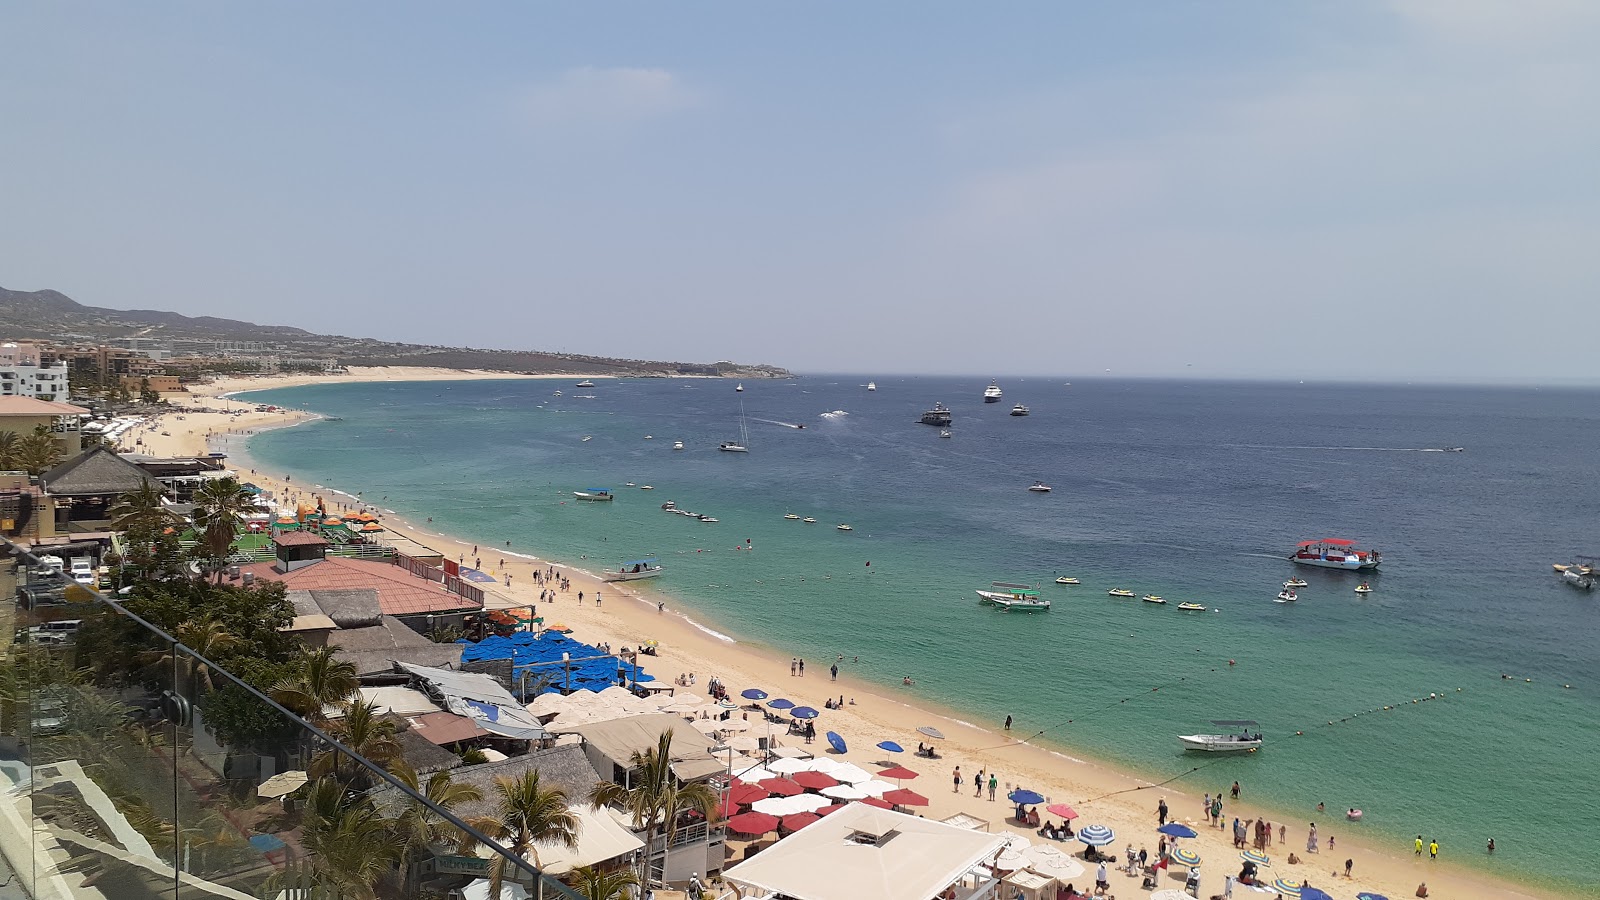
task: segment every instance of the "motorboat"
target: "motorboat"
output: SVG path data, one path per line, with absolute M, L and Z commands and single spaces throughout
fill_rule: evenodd
M 1150 603 L 1163 605 L 1167 603 L 1165 599 L 1159 596 L 1151 594 L 1148 594 L 1141 597 L 1142 601 Z
M 787 513 L 782 517 L 786 520 L 800 520 L 801 517 L 799 515 L 791 513 Z
M 954 421 L 951 412 L 942 402 L 935 404 L 933 408 L 924 412 L 919 421 L 924 424 L 942 427 L 951 425 Z
M 1030 415 L 1030 411 L 1028 407 L 1019 403 L 1014 405 L 1010 413 L 1011 416 L 1017 417 L 1021 417 Z
M 595 386 L 594 382 L 587 380 L 577 382 L 575 386 L 581 388 L 591 388 Z
M 1003 393 L 997 382 L 993 382 L 983 391 L 983 399 L 985 403 L 994 403 L 999 402 L 1003 395 Z
M 625 486 L 630 487 L 635 487 L 637 483 L 631 482 L 627 482 L 626 481 Z
M 1184 611 L 1206 611 L 1207 607 L 1198 603 L 1188 602 L 1185 602 L 1178 604 L 1177 609 Z
M 593 435 L 585 435 L 581 438 L 581 442 L 588 442 L 593 439 Z
M 851 525 L 842 523 L 838 525 L 837 524 L 836 529 L 840 531 L 853 531 L 853 527 Z
M 673 443 L 672 450 L 677 451 L 681 451 L 685 449 L 684 443 L 680 440 Z
M 577 491 L 573 492 L 574 497 L 582 501 L 614 501 L 614 496 L 609 489 L 592 488 L 588 488 L 582 491 Z
M 1576 556 L 1571 564 L 1553 564 L 1553 570 L 1562 581 L 1570 586 L 1583 590 L 1592 590 L 1595 585 L 1596 577 L 1600 575 L 1600 559 L 1587 556 Z
M 676 511 L 676 502 L 670 500 L 660 505 L 663 511 Z
M 1066 576 L 1060 576 L 1055 579 L 1056 584 L 1069 585 L 1077 585 L 1081 583 L 1078 578 Z
M 866 390 L 869 392 L 875 392 L 877 389 L 875 382 L 869 382 L 866 386 Z
M 743 453 L 748 452 L 748 448 L 742 444 L 732 441 L 720 442 L 718 450 L 726 452 L 736 452 Z
M 1037 596 L 1037 590 L 1030 585 L 1000 582 L 992 582 L 989 589 L 976 591 L 981 603 L 992 603 L 1000 599 L 1008 599 L 1019 596 Z
M 1035 596 L 1014 596 L 990 601 L 994 607 L 1008 611 L 1022 611 L 1026 612 L 1047 611 L 1051 608 L 1051 601 Z
M 948 430 L 941 430 L 939 437 L 948 439 L 952 437 L 952 433 Z
M 739 383 L 736 387 L 736 392 L 743 392 L 744 390 L 742 383 Z
M 1286 588 L 1280 591 L 1276 598 L 1276 602 L 1284 603 L 1296 601 L 1298 598 L 1294 589 Z
M 1355 593 L 1364 595 L 1373 592 L 1373 590 L 1368 583 L 1364 582 L 1357 586 L 1354 590 Z
M 720 521 L 716 518 L 709 515 L 699 515 L 698 518 L 701 522 L 708 523 L 716 523 Z
M 553 392 L 553 396 L 558 396 L 556 397 L 562 396 L 563 391 L 557 390 Z
M 1028 488 L 1028 492 L 1047 493 L 1052 492 L 1052 488 L 1040 481 L 1036 481 L 1033 485 Z
M 1108 595 L 1113 597 L 1124 598 L 1132 598 L 1137 596 L 1133 591 L 1119 588 L 1108 590 Z
M 818 521 L 813 517 L 809 517 L 809 516 L 802 519 L 803 524 L 814 524 Z
M 1282 583 L 1284 588 L 1300 588 L 1308 586 L 1308 582 L 1299 578 L 1292 578 Z
M 1211 725 L 1226 728 L 1240 728 L 1239 733 L 1181 735 L 1177 737 L 1186 750 L 1206 752 L 1252 752 L 1261 748 L 1263 744 L 1263 737 L 1257 722 L 1248 720 L 1212 720 Z
M 617 570 L 602 573 L 602 580 L 606 582 L 619 582 L 640 580 L 660 576 L 664 570 L 656 557 L 627 561 L 621 564 Z
M 1325 538 L 1300 542 L 1295 553 L 1287 558 L 1296 564 L 1348 570 L 1365 570 L 1377 568 L 1381 562 L 1380 552 L 1359 549 L 1354 541 L 1337 538 Z
M 652 490 L 654 489 L 653 485 L 641 485 L 640 488 L 642 490 Z

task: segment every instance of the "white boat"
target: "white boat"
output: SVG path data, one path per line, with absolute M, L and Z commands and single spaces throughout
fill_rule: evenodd
M 653 485 L 641 485 L 640 488 L 642 490 L 654 490 Z
M 1163 605 L 1167 603 L 1165 599 L 1157 595 L 1150 594 L 1140 597 L 1142 601 L 1150 603 Z
M 985 403 L 994 403 L 999 402 L 1003 395 L 1002 391 L 997 382 L 993 382 L 983 391 L 983 399 Z
M 743 386 L 741 381 L 736 387 L 736 392 L 743 392 L 744 390 Z
M 1295 591 L 1289 588 L 1285 588 L 1276 596 L 1276 602 L 1292 602 L 1298 599 Z
M 1136 595 L 1133 591 L 1119 588 L 1108 590 L 1108 595 L 1113 597 L 1122 598 L 1134 598 Z
M 681 451 L 685 449 L 685 444 L 681 441 L 675 441 L 672 447 L 673 451 Z
M 842 531 L 853 531 L 853 527 L 848 524 L 842 524 L 837 525 L 835 529 Z
M 608 582 L 616 582 L 640 580 L 660 576 L 664 570 L 657 558 L 652 557 L 624 562 L 617 570 L 602 573 L 602 580 Z
M 556 397 L 562 396 L 562 391 L 558 390 L 557 390 L 553 392 L 553 396 L 558 396 Z
M 1028 488 L 1029 492 L 1047 493 L 1051 492 L 1053 488 L 1037 480 L 1033 485 Z
M 1364 570 L 1377 568 L 1382 560 L 1380 552 L 1357 549 L 1354 541 L 1336 538 L 1301 541 L 1295 553 L 1288 558 L 1296 564 L 1348 570 Z
M 1367 583 L 1363 582 L 1357 586 L 1354 590 L 1355 593 L 1364 595 L 1372 592 L 1373 590 Z
M 788 513 L 782 517 L 786 520 L 800 520 L 801 518 L 798 514 Z
M 992 601 L 994 607 L 1008 611 L 1022 611 L 1026 612 L 1045 611 L 1051 609 L 1051 600 L 1035 597 L 1011 597 Z
M 736 441 L 724 441 L 719 446 L 719 450 L 726 452 L 736 452 L 743 453 L 748 452 L 748 432 L 741 399 L 740 408 L 740 439 Z
M 1011 416 L 1018 417 L 1024 417 L 1030 415 L 1030 411 L 1028 407 L 1019 403 L 1014 405 L 1010 413 Z
M 613 501 L 615 496 L 607 489 L 593 488 L 589 488 L 583 491 L 576 491 L 572 494 L 579 500 L 584 501 Z
M 1081 583 L 1078 578 L 1065 576 L 1060 576 L 1055 579 L 1056 584 L 1069 585 L 1077 585 Z
M 806 517 L 802 519 L 802 523 L 809 524 L 814 524 L 818 521 L 813 517 Z
M 1291 578 L 1283 583 L 1283 588 L 1299 588 L 1308 586 L 1308 583 L 1302 579 L 1296 578 Z
M 941 430 L 939 437 L 947 439 L 952 437 L 952 433 L 948 430 Z
M 1263 737 L 1259 729 L 1259 723 L 1247 720 L 1214 720 L 1211 724 L 1221 727 L 1242 729 L 1238 733 L 1181 735 L 1177 737 L 1186 750 L 1192 750 L 1204 752 L 1248 752 L 1260 749 L 1263 744 Z M 1252 733 L 1251 728 L 1257 729 Z
M 581 438 L 581 442 L 588 442 L 593 439 L 593 435 L 585 435 Z
M 1184 611 L 1206 611 L 1207 607 L 1198 603 L 1188 602 L 1185 602 L 1178 604 L 1177 609 Z
M 1026 585 L 996 582 L 991 584 L 990 589 L 976 591 L 980 599 L 980 603 L 992 605 L 998 608 L 1009 610 L 1036 611 L 1048 610 L 1051 605 L 1049 600 L 1041 598 L 1037 590 Z
M 709 515 L 700 515 L 698 517 L 701 522 L 708 523 L 716 523 L 720 521 L 716 518 Z
M 871 392 L 875 392 L 877 389 L 875 382 L 869 382 L 866 386 L 867 391 Z
M 589 388 L 595 386 L 593 382 L 588 380 L 578 382 L 575 387 L 585 388 Z

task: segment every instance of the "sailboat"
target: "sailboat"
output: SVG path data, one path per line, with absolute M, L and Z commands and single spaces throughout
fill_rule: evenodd
M 741 453 L 748 452 L 748 433 L 741 399 L 740 406 L 740 441 L 724 441 L 719 446 L 719 450 L 729 452 L 737 452 Z

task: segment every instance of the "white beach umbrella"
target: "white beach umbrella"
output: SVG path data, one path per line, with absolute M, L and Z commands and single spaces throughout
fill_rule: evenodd
M 729 719 L 721 723 L 723 730 L 730 732 L 743 732 L 747 731 L 751 728 L 751 724 L 748 720 L 740 719 Z
M 767 768 L 772 772 L 784 775 L 793 774 L 804 771 L 812 771 L 810 760 L 784 758 L 776 760 L 768 764 Z
M 757 751 L 760 747 L 760 740 L 754 737 L 745 735 L 740 735 L 729 739 L 726 743 L 730 748 L 736 749 L 742 751 Z
M 838 781 L 855 784 L 873 780 L 873 775 L 860 768 L 852 763 L 846 763 L 827 773 Z
M 662 692 L 646 698 L 646 702 L 650 703 L 657 708 L 663 708 L 672 705 L 677 702 L 680 695 L 673 695 Z
M 693 726 L 696 730 L 709 735 L 721 730 L 722 723 L 712 719 L 698 719 L 694 721 Z
M 747 783 L 752 783 L 771 778 L 779 777 L 779 773 L 775 773 L 765 766 L 758 763 L 756 763 L 741 771 L 735 768 L 734 775 Z
M 709 751 L 711 756 L 725 765 L 734 765 L 743 756 L 739 751 L 730 747 L 721 750 L 713 751 Z
M 667 703 L 661 704 L 663 708 L 680 706 L 697 708 L 705 705 L 709 702 L 705 696 L 690 692 L 675 694 Z
M 1022 854 L 1029 859 L 1029 868 L 1040 875 L 1057 879 L 1065 883 L 1082 876 L 1085 872 L 1083 865 L 1069 855 L 1054 847 L 1041 844 L 1029 846 Z
M 848 784 L 841 784 L 826 788 L 821 791 L 822 795 L 843 801 L 859 800 L 864 799 L 869 795 Z
M 1027 867 L 1028 861 L 1023 855 L 1008 850 L 1003 852 L 993 861 L 992 868 L 1003 871 L 1014 871 Z
M 1032 846 L 1032 842 L 1024 836 L 1016 834 L 1011 834 L 1006 837 L 1006 848 L 1007 852 L 1021 853 Z
M 830 798 L 811 793 L 805 793 L 787 798 L 795 812 L 812 812 L 825 807 L 834 805 Z
M 557 692 L 549 692 L 538 695 L 535 700 L 526 705 L 526 709 L 535 716 L 542 717 L 548 715 L 553 715 L 565 711 L 568 707 L 565 697 Z
M 869 796 L 875 797 L 879 797 L 888 792 L 897 789 L 895 785 L 879 780 L 874 779 L 855 784 L 854 787 Z
M 612 685 L 598 692 L 595 696 L 614 702 L 618 702 L 638 699 L 636 696 L 625 688 L 617 685 Z
M 830 775 L 848 764 L 824 757 L 801 760 L 808 764 L 807 771 L 813 771 Z
M 770 815 L 781 816 L 789 814 L 789 807 L 786 801 L 791 798 L 781 797 L 769 797 L 757 801 L 750 806 L 752 810 Z

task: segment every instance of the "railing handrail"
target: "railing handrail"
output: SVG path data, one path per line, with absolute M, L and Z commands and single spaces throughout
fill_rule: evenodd
M 576 900 L 581 900 L 577 894 L 553 877 L 547 876 L 530 862 L 510 852 L 450 811 L 434 804 L 386 770 L 347 747 L 322 730 L 239 678 L 227 668 L 218 665 L 93 587 L 87 589 L 91 596 L 171 645 L 175 653 L 181 651 L 205 666 L 214 677 L 219 676 L 234 684 L 331 747 L 346 756 L 412 801 L 419 803 L 471 838 L 533 877 L 536 884 L 540 879 L 559 886 L 561 891 Z M 11 553 L 40 565 L 37 556 L 0 534 L 0 541 Z

